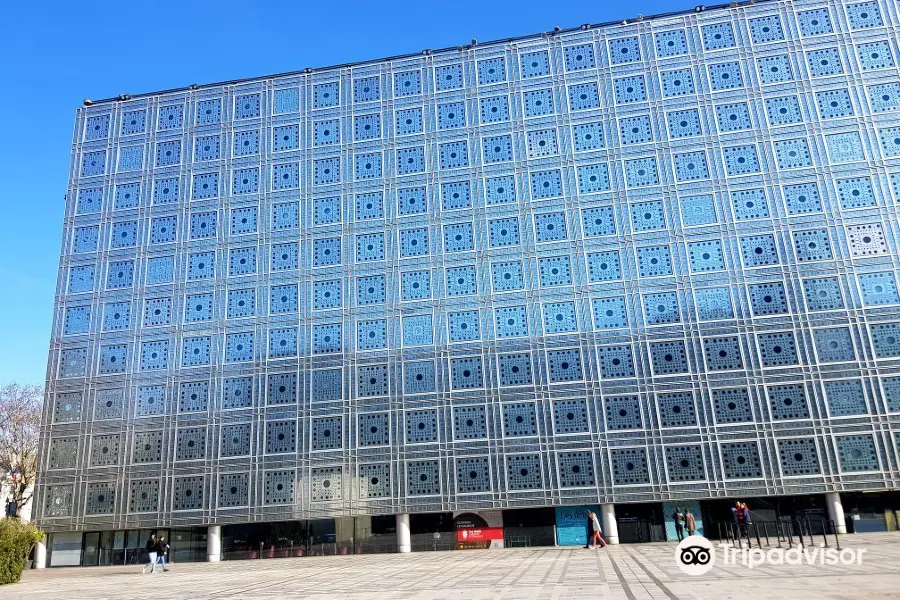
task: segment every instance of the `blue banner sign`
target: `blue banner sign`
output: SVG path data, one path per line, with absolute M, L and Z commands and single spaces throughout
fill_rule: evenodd
M 562 546 L 582 546 L 587 545 L 588 525 L 587 511 L 591 511 L 596 512 L 600 520 L 600 507 L 596 506 L 583 506 L 561 507 L 556 507 L 556 523 L 557 545 Z

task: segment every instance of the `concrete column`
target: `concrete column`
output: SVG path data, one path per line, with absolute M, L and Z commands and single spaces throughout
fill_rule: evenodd
M 222 548 L 221 533 L 221 526 L 217 525 L 210 525 L 208 528 L 207 551 L 208 557 L 208 562 L 217 562 L 221 561 Z
M 39 569 L 43 569 L 47 567 L 47 554 L 46 537 L 38 542 L 35 547 L 34 563 L 33 564 L 34 568 Z
M 829 517 L 834 523 L 836 532 L 839 534 L 846 534 L 847 530 L 843 507 L 839 493 L 835 492 L 826 493 L 826 501 Z
M 604 537 L 609 544 L 614 545 L 619 544 L 619 537 L 614 505 L 612 504 L 601 504 L 601 514 L 603 533 Z
M 410 515 L 408 513 L 396 514 L 397 551 L 401 553 L 407 553 L 411 552 Z

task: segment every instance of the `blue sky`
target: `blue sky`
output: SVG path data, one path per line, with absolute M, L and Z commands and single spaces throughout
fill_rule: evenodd
M 86 96 L 95 99 L 302 69 L 464 44 L 474 38 L 485 41 L 574 26 L 692 8 L 696 3 L 683 0 L 642 0 L 632 4 L 604 1 L 462 0 L 446 3 L 383 1 L 312 2 L 308 0 L 277 2 L 257 0 L 206 2 L 158 0 L 154 2 L 25 2 L 7 3 L 0 26 L 0 78 L 5 91 L 0 97 L 0 288 L 0 382 L 44 383 L 46 367 L 75 110 Z

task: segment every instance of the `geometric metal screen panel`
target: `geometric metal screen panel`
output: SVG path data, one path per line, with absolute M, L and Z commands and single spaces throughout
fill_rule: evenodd
M 210 523 L 238 508 L 254 520 L 479 508 L 658 500 L 897 487 L 900 344 L 900 85 L 896 4 L 886 1 L 794 0 L 688 12 L 277 76 L 96 102 L 77 111 L 49 369 L 36 518 L 49 530 L 71 530 L 85 519 L 112 529 L 125 518 L 139 527 Z

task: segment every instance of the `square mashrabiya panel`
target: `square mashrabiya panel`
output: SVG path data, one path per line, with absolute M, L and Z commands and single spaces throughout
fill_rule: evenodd
M 509 490 L 519 491 L 520 490 L 534 490 L 543 488 L 543 479 L 542 458 L 540 454 L 513 454 L 506 456 L 507 470 L 507 482 Z
M 759 347 L 762 363 L 764 367 L 774 367 L 799 364 L 799 358 L 797 346 L 793 331 L 786 331 L 775 333 L 760 333 L 756 336 Z
M 521 78 L 526 79 L 548 75 L 550 74 L 550 67 L 549 56 L 547 52 L 542 49 L 537 51 L 524 53 L 520 55 L 520 64 Z
M 382 446 L 390 444 L 390 412 L 364 412 L 358 414 L 357 419 L 358 426 L 357 433 L 358 444 L 363 447 L 367 447 Z
M 249 504 L 250 477 L 249 473 L 225 473 L 219 475 L 218 498 L 218 508 L 231 508 L 245 506 Z
M 763 477 L 762 463 L 760 459 L 758 443 L 754 441 L 750 442 L 723 443 L 719 445 L 726 479 L 751 479 Z
M 453 437 L 457 440 L 461 440 L 482 439 L 487 437 L 487 420 L 485 407 L 480 405 L 474 406 L 457 406 L 453 408 Z
M 857 278 L 864 306 L 881 306 L 900 303 L 900 295 L 896 281 L 894 272 L 890 271 L 881 271 L 883 272 L 865 273 L 857 274 Z
M 677 181 L 691 181 L 709 178 L 709 170 L 706 153 L 702 151 L 673 154 L 673 159 Z
M 822 208 L 822 203 L 821 196 L 817 183 L 805 183 L 782 186 L 782 193 L 789 215 L 821 212 Z
M 263 473 L 264 484 L 263 489 L 263 501 L 265 505 L 286 505 L 294 503 L 296 473 L 294 469 L 288 469 L 286 470 L 270 470 Z
M 674 30 L 670 31 L 657 32 L 654 37 L 656 52 L 658 58 L 665 58 L 687 54 L 688 52 L 688 45 L 686 35 L 683 30 Z
M 833 438 L 837 451 L 841 472 L 854 472 L 877 471 L 881 469 L 876 442 L 872 435 L 841 435 Z
M 313 122 L 313 146 L 324 146 L 338 143 L 340 139 L 340 121 L 332 119 Z M 372 133 L 381 121 L 370 122 L 367 116 L 356 116 L 355 121 L 356 140 L 365 139 L 369 137 L 377 137 L 378 133 Z M 281 137 L 275 138 L 276 150 L 289 149 L 293 131 L 279 131 Z
M 159 507 L 160 483 L 158 479 L 132 479 L 129 483 L 128 513 L 151 513 L 157 511 Z
M 615 431 L 639 429 L 643 427 L 643 421 L 641 409 L 640 397 L 635 395 L 627 396 L 604 396 L 604 411 L 606 422 L 606 427 L 608 430 Z
M 773 282 L 748 285 L 748 294 L 750 298 L 750 306 L 755 316 L 764 316 L 777 314 L 781 314 L 789 312 L 789 306 L 784 285 L 782 282 Z
M 779 440 L 777 445 L 779 460 L 782 475 L 788 477 L 815 475 L 821 474 L 821 465 L 817 445 L 814 438 L 788 438 Z
M 533 403 L 515 403 L 511 404 L 504 404 L 502 409 L 503 415 L 503 432 L 505 437 L 511 437 L 532 436 L 537 435 L 538 431 L 535 407 Z
M 833 119 L 855 115 L 853 102 L 851 99 L 848 89 L 818 92 L 816 96 L 817 103 L 822 120 Z M 879 112 L 878 108 L 873 104 L 873 108 L 874 112 Z M 869 88 L 871 93 L 873 88 Z
M 250 377 L 238 377 L 236 378 L 228 378 L 223 381 L 221 403 L 222 410 L 245 408 L 252 406 L 254 397 L 254 379 Z
M 889 252 L 887 241 L 882 224 L 880 223 L 872 223 L 868 224 L 846 226 L 846 231 L 851 255 L 858 258 L 883 255 Z
M 749 129 L 753 126 L 748 105 L 745 103 L 732 103 L 716 106 L 716 112 L 717 122 L 720 132 L 731 132 Z
M 704 351 L 707 367 L 711 371 L 716 371 L 737 370 L 742 369 L 744 365 L 741 353 L 741 345 L 739 337 L 714 337 L 704 339 Z
M 172 499 L 172 511 L 191 510 L 199 510 L 204 508 L 206 492 L 205 478 L 201 475 L 199 476 L 175 477 L 174 481 Z
M 333 467 L 322 467 L 310 469 L 310 502 L 323 502 L 341 500 L 343 493 L 343 475 L 341 466 Z
M 274 420 L 266 422 L 265 443 L 265 450 L 266 454 L 293 454 L 297 449 L 297 424 L 295 420 L 292 419 L 288 420 Z
M 808 419 L 810 415 L 806 387 L 802 384 L 785 384 L 766 387 L 766 394 L 769 406 L 773 419 L 778 421 L 783 420 Z
M 220 439 L 220 456 L 224 458 L 229 457 L 246 456 L 250 454 L 252 449 L 251 424 L 247 423 L 232 425 L 223 425 L 221 430 Z
M 665 246 L 654 246 L 640 247 L 636 248 L 637 259 L 639 275 L 642 277 L 651 277 L 672 275 L 673 271 L 671 255 L 671 251 L 669 247 Z
M 638 448 L 619 448 L 610 450 L 611 467 L 614 485 L 637 485 L 649 483 L 650 479 L 646 447 Z
M 556 454 L 559 482 L 560 487 L 567 488 L 590 487 L 596 485 L 593 453 L 589 451 L 574 451 L 570 452 L 560 452 Z
M 313 108 L 321 108 L 334 107 L 339 105 L 340 101 L 339 84 L 335 82 L 333 83 L 326 83 L 314 85 L 312 90 L 313 100 Z
M 657 409 L 659 413 L 660 422 L 663 427 L 685 427 L 697 425 L 697 415 L 695 404 L 694 395 L 690 392 L 676 392 L 678 393 L 656 394 L 656 401 Z
M 720 240 L 711 240 L 709 241 L 692 242 L 688 244 L 688 253 L 691 271 L 695 273 L 717 271 L 725 269 L 725 262 L 721 242 Z
M 552 403 L 554 431 L 558 434 L 583 433 L 590 431 L 589 418 L 586 402 L 583 400 L 557 400 Z
M 816 354 L 820 362 L 825 363 L 851 361 L 855 360 L 856 356 L 852 337 L 850 329 L 846 327 L 818 329 L 813 331 L 813 338 Z
M 112 482 L 88 483 L 87 490 L 87 495 L 85 511 L 85 515 L 104 515 L 113 514 L 115 510 L 117 495 L 116 484 Z
M 776 243 L 774 236 L 770 234 L 765 234 L 761 235 L 742 237 L 739 241 L 744 266 L 748 268 L 759 267 L 780 264 L 780 260 Z
M 662 325 L 681 321 L 681 310 L 679 306 L 678 294 L 675 292 L 662 292 L 653 294 L 645 294 L 643 297 L 643 314 L 647 325 Z
M 600 107 L 600 97 L 596 83 L 592 82 L 570 85 L 568 91 L 570 109 L 573 111 L 594 109 Z
M 663 375 L 685 373 L 689 372 L 689 366 L 687 354 L 683 341 L 655 342 L 649 345 L 651 358 L 654 374 L 659 375 Z
M 405 422 L 405 429 L 406 435 L 405 440 L 407 444 L 437 442 L 439 437 L 438 430 L 438 414 L 436 409 L 423 409 L 406 411 L 404 416 Z
M 606 346 L 598 348 L 598 354 L 600 362 L 601 375 L 604 379 L 627 378 L 635 376 L 633 350 L 630 345 L 618 345 L 616 346 Z
M 666 468 L 669 481 L 674 482 L 701 481 L 706 478 L 703 449 L 700 445 L 681 445 L 679 446 L 669 446 L 665 447 Z
M 439 495 L 441 492 L 441 475 L 440 462 L 437 460 L 421 460 L 419 461 L 410 461 L 406 463 L 406 491 L 411 496 L 422 496 Z
M 500 354 L 497 359 L 500 377 L 500 386 L 505 387 L 514 386 L 531 385 L 533 382 L 533 371 L 531 354 L 527 352 L 516 352 L 518 353 Z
M 578 321 L 574 302 L 564 301 L 566 302 L 549 302 L 543 304 L 544 322 L 544 329 L 545 333 L 551 334 L 572 332 L 578 330 Z
M 464 389 L 479 388 L 483 386 L 483 366 L 481 357 L 477 356 L 476 357 L 454 358 L 450 359 L 451 375 L 451 384 L 454 389 Z
M 386 498 L 391 495 L 391 467 L 390 463 L 375 463 L 373 464 L 360 464 L 358 468 L 358 475 L 359 494 L 361 499 L 371 499 Z
M 753 411 L 748 390 L 744 388 L 738 388 L 734 389 L 716 389 L 712 390 L 712 399 L 716 422 L 720 424 L 743 423 L 749 422 L 753 420 Z
M 573 349 L 559 350 L 551 350 L 547 351 L 547 365 L 550 383 L 558 383 L 583 380 L 584 378 L 581 350 L 577 348 Z
M 375 365 L 359 366 L 357 369 L 357 395 L 364 397 L 370 397 L 386 395 L 389 390 L 388 366 L 383 365 Z
M 805 37 L 827 34 L 833 32 L 832 18 L 827 7 L 799 12 L 796 15 L 801 35 Z
M 834 380 L 824 382 L 823 386 L 827 400 L 829 414 L 833 417 L 863 415 L 868 413 L 866 398 L 861 380 Z
M 456 488 L 458 493 L 477 493 L 490 492 L 492 487 L 492 481 L 490 459 L 487 457 L 456 458 Z
M 701 31 L 705 50 L 709 51 L 732 47 L 736 45 L 736 40 L 732 24 L 729 22 L 723 22 L 701 26 Z

